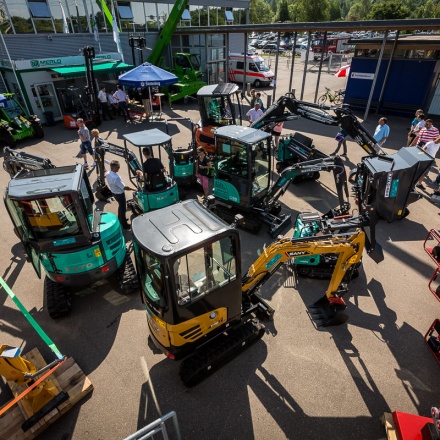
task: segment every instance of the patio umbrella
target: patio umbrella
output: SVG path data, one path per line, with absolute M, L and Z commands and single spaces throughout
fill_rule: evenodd
M 119 76 L 118 80 L 121 85 L 137 87 L 135 88 L 145 87 L 149 87 L 150 105 L 152 108 L 151 97 L 151 87 L 161 87 L 174 84 L 178 82 L 178 77 L 171 73 L 147 62 Z
M 334 75 L 338 77 L 348 77 L 350 69 L 350 65 L 345 65 L 347 66 L 342 66 Z

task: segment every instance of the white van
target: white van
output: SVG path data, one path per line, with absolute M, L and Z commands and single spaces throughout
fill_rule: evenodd
M 257 55 L 247 54 L 246 57 L 246 82 L 250 83 L 255 87 L 259 87 L 262 85 L 270 85 L 274 77 L 274 73 L 269 68 L 265 62 L 264 59 Z M 244 68 L 245 58 L 243 54 L 237 53 L 230 53 L 228 61 L 228 78 L 230 82 L 243 82 L 244 78 Z

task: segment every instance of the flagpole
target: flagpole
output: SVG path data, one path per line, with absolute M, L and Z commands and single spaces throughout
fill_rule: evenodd
M 59 2 L 62 14 L 63 24 L 63 33 L 69 33 L 69 27 L 67 21 L 67 20 L 64 9 L 62 5 L 62 4 L 61 0 L 59 0 Z
M 111 0 L 112 25 L 113 31 L 113 37 L 115 44 L 116 42 L 118 52 L 121 56 L 121 60 L 125 63 L 124 58 L 120 40 L 119 31 L 116 19 L 115 10 L 113 0 Z
M 99 46 L 99 50 L 100 54 L 102 52 L 101 47 L 99 35 L 99 31 L 98 29 L 96 17 L 94 11 L 93 4 L 93 0 L 90 0 L 91 6 L 92 21 L 94 37 L 95 37 L 95 41 L 97 41 Z

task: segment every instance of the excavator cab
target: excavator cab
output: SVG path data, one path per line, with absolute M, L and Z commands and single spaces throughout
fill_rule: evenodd
M 24 169 L 12 178 L 5 192 L 4 199 L 5 205 L 14 226 L 14 231 L 21 241 L 27 258 L 32 264 L 39 278 L 42 276 L 42 268 L 46 275 L 44 287 L 47 308 L 50 316 L 54 319 L 67 315 L 71 309 L 70 288 L 79 288 L 90 285 L 111 275 L 124 265 L 127 255 L 124 238 L 118 219 L 114 214 L 103 212 L 93 207 L 94 198 L 87 175 L 82 165 L 74 165 L 61 167 L 28 171 Z M 131 282 L 136 285 L 134 267 Z M 133 286 L 125 285 L 130 291 Z
M 270 184 L 271 164 L 271 134 L 247 127 L 233 126 L 226 126 L 218 128 L 215 133 L 216 147 L 215 157 L 216 169 L 216 175 L 214 183 L 214 195 L 223 201 L 243 207 L 250 207 L 254 205 L 256 200 L 263 198 L 267 193 Z
M 132 222 L 133 239 L 137 269 L 142 291 L 142 301 L 147 311 L 147 318 L 150 335 L 155 345 L 170 358 L 176 360 L 182 359 L 205 341 L 220 334 L 241 320 L 241 264 L 239 236 L 238 231 L 226 225 L 194 200 L 188 200 L 177 205 L 165 208 L 158 212 L 147 213 L 137 217 Z
M 231 125 L 242 125 L 242 113 L 241 102 L 239 98 L 240 90 L 236 84 L 227 83 L 225 84 L 216 84 L 203 87 L 197 92 L 197 98 L 199 107 L 200 117 L 199 126 L 196 130 L 196 139 L 197 145 L 201 146 L 209 153 L 214 153 L 215 148 L 214 143 L 214 131 L 216 127 Z M 234 103 L 235 96 L 237 104 Z
M 138 165 L 134 166 L 127 160 L 128 169 L 131 182 L 139 189 L 133 195 L 133 199 L 128 203 L 133 212 L 138 214 L 165 207 L 176 203 L 179 199 L 178 189 L 174 177 L 174 159 L 172 147 L 171 137 L 167 134 L 157 129 L 153 129 L 124 135 L 124 147 L 128 157 L 129 145 L 137 147 L 140 160 L 133 161 Z M 149 148 L 154 158 L 158 158 L 165 167 L 168 162 L 169 166 L 169 171 L 167 175 L 162 172 L 152 173 L 146 173 L 143 169 L 143 165 L 137 170 L 141 162 L 145 163 L 145 157 L 142 152 L 145 147 Z M 136 171 L 141 171 L 141 178 L 137 172 Z

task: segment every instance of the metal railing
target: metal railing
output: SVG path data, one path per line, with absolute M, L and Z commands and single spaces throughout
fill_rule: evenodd
M 171 411 L 165 415 L 129 436 L 123 440 L 144 440 L 154 438 L 154 435 L 161 433 L 164 440 L 170 440 L 165 422 L 170 419 L 172 420 L 174 434 L 173 438 L 177 440 L 181 440 L 180 431 L 177 418 L 175 411 Z

